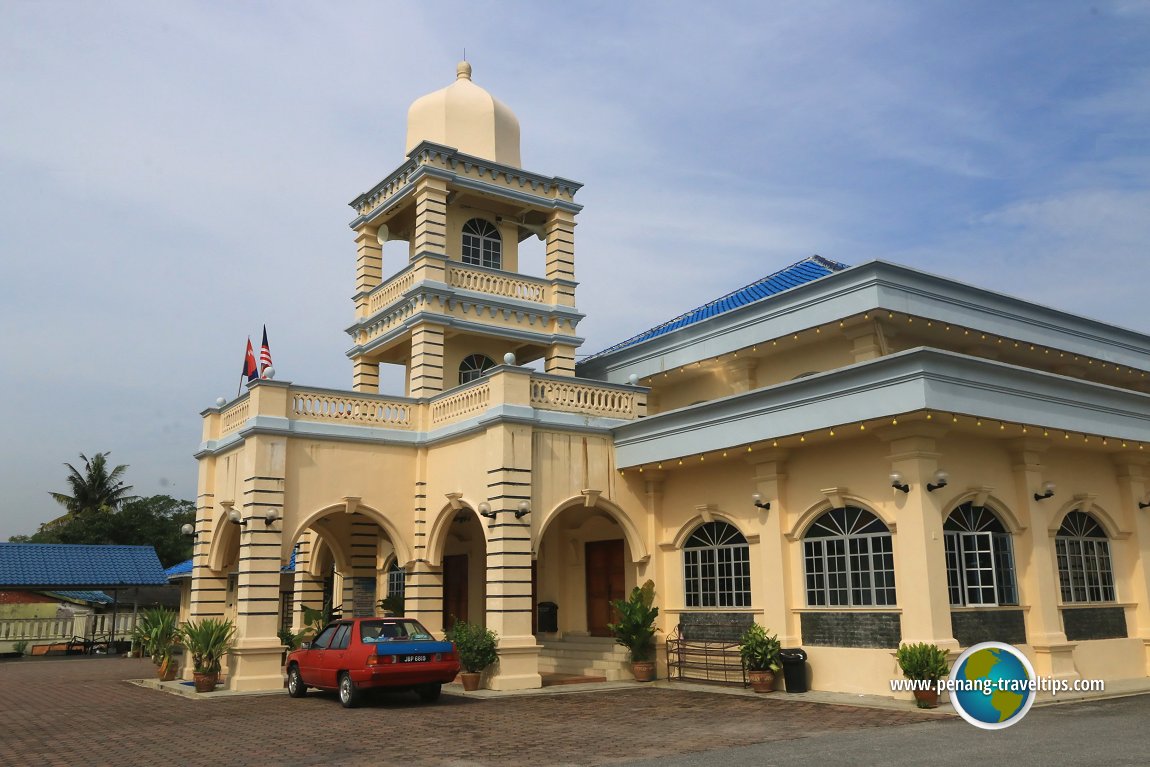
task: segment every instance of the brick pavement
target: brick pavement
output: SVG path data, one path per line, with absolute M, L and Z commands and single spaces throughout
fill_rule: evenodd
M 938 720 L 915 710 L 893 711 L 788 701 L 783 693 L 754 698 L 717 694 L 701 690 L 640 687 L 600 692 L 477 699 L 445 694 L 436 705 L 421 704 L 412 693 L 385 695 L 356 710 L 344 710 L 332 695 L 313 693 L 299 701 L 284 694 L 199 700 L 135 686 L 122 680 L 152 676 L 153 668 L 149 661 L 115 657 L 0 662 L 0 766 L 174 765 L 263 766 L 402 763 L 405 767 L 463 765 L 599 765 L 838 732 Z

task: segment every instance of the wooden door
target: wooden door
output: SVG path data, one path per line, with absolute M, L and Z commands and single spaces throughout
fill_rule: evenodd
M 615 617 L 611 601 L 625 598 L 623 540 L 618 540 L 589 542 L 585 544 L 585 555 L 587 618 L 588 632 L 593 636 L 610 636 L 607 624 L 614 621 Z
M 468 558 L 466 554 L 445 556 L 443 560 L 443 625 L 445 630 L 450 628 L 456 620 L 463 621 L 468 621 Z

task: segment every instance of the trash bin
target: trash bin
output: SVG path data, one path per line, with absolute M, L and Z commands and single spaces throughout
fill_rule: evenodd
M 805 651 L 799 648 L 793 649 L 784 649 L 780 651 L 780 660 L 782 661 L 786 692 L 791 693 L 804 693 L 808 691 L 806 662 L 808 657 Z
M 553 602 L 540 602 L 538 605 L 537 630 L 542 633 L 556 633 L 558 630 L 558 605 Z

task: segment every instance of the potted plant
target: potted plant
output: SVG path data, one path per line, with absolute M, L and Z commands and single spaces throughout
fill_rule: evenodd
M 447 633 L 447 639 L 455 644 L 456 652 L 463 670 L 460 677 L 465 691 L 473 691 L 478 689 L 482 671 L 498 660 L 497 648 L 498 636 L 493 630 L 474 624 L 458 620 Z
M 950 672 L 945 651 L 936 645 L 927 643 L 901 644 L 896 653 L 896 659 L 904 676 L 911 680 L 927 681 L 929 684 L 927 689 L 915 689 L 913 692 L 918 708 L 937 708 L 939 691 L 936 683 Z
M 654 677 L 655 665 L 653 661 L 655 649 L 655 633 L 658 629 L 653 625 L 659 613 L 658 608 L 652 606 L 654 595 L 654 583 L 649 579 L 642 587 L 634 587 L 628 600 L 613 600 L 612 605 L 619 617 L 619 622 L 608 624 L 608 628 L 616 639 L 616 643 L 625 647 L 630 651 L 633 673 L 636 681 L 651 681 Z
M 158 678 L 162 681 L 173 681 L 177 674 L 177 664 L 174 653 L 181 643 L 181 633 L 177 615 L 175 611 L 162 608 L 150 608 L 142 612 L 134 632 L 134 638 L 142 650 L 158 668 Z
M 192 659 L 194 684 L 197 692 L 212 692 L 216 686 L 221 668 L 221 659 L 234 647 L 235 627 L 232 621 L 212 618 L 206 618 L 198 622 L 190 621 L 185 623 L 180 631 L 186 648 Z
M 740 638 L 739 652 L 753 690 L 757 693 L 769 692 L 773 690 L 777 673 L 781 670 L 780 655 L 781 645 L 776 635 L 767 633 L 763 626 L 753 622 Z

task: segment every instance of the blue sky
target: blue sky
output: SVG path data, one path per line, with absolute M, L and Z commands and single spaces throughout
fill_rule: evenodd
M 582 181 L 576 267 L 588 354 L 814 253 L 854 265 L 879 257 L 1138 330 L 1150 331 L 1144 304 L 1150 231 L 1150 2 L 968 2 L 638 3 L 71 3 L 12 1 L 0 5 L 0 390 L 5 407 L 0 452 L 0 539 L 29 531 L 60 512 L 46 492 L 62 488 L 64 462 L 107 449 L 140 491 L 194 498 L 200 410 L 236 390 L 245 340 L 267 322 L 280 379 L 346 389 L 355 256 L 346 203 L 403 162 L 406 107 L 418 96 L 449 84 L 465 47 L 479 83 L 510 106 L 521 120 L 525 168 Z M 387 271 L 403 266 L 388 250 Z

